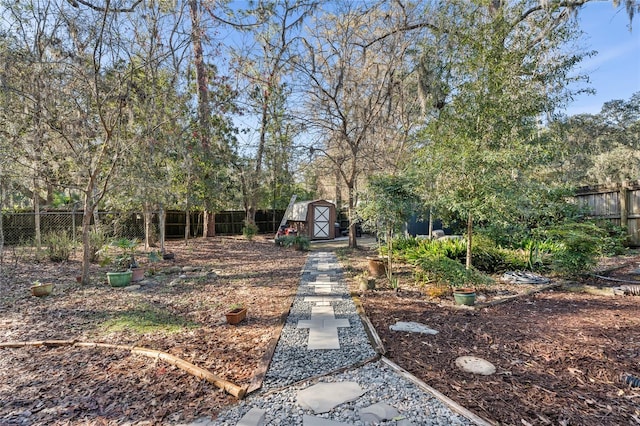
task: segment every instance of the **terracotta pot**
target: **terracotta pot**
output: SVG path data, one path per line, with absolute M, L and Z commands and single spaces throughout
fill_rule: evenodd
M 40 297 L 47 296 L 51 294 L 53 288 L 53 284 L 51 282 L 47 284 L 35 285 L 30 288 L 33 296 Z
M 132 274 L 131 282 L 138 282 L 143 280 L 144 279 L 145 269 L 140 267 L 138 268 L 131 268 Z
M 386 275 L 386 263 L 384 258 L 368 258 L 368 267 L 370 274 L 374 277 L 382 277 Z
M 228 312 L 225 314 L 226 318 L 228 324 L 234 325 L 237 324 L 242 321 L 246 318 L 247 310 L 246 308 L 238 308 Z

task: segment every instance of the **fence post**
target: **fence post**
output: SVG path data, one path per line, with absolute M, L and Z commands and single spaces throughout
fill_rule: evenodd
M 627 200 L 628 200 L 628 188 L 624 181 L 621 186 L 619 194 L 620 214 L 621 227 L 628 228 L 628 220 L 629 208 Z

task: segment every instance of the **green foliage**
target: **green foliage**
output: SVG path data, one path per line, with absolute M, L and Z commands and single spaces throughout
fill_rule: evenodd
M 50 260 L 54 262 L 62 262 L 68 260 L 75 245 L 75 243 L 67 231 L 53 231 L 43 236 L 43 241 L 47 248 L 47 253 Z
M 110 319 L 104 322 L 102 326 L 107 332 L 118 332 L 122 331 L 133 332 L 139 334 L 144 334 L 156 332 L 169 333 L 175 333 L 180 332 L 187 328 L 196 327 L 194 324 L 166 310 L 147 304 L 141 304 L 129 310 L 117 313 Z
M 253 223 L 247 221 L 246 220 L 242 229 L 243 236 L 248 240 L 251 241 L 258 233 L 259 229 L 257 225 Z
M 464 258 L 466 251 L 466 243 L 462 240 L 449 239 L 437 240 L 418 240 L 416 247 L 409 247 L 405 252 L 403 258 L 408 262 L 412 264 L 418 264 L 423 258 L 430 257 L 446 257 L 453 260 Z
M 438 286 L 449 286 L 455 288 L 474 286 L 483 286 L 491 284 L 494 281 L 489 277 L 483 274 L 474 268 L 466 269 L 464 265 L 457 261 L 444 256 L 437 256 L 429 255 L 420 259 L 417 265 L 419 269 L 416 273 L 416 278 L 426 284 L 434 284 Z
M 139 267 L 135 258 L 135 251 L 138 244 L 138 239 L 130 239 L 123 237 L 113 240 L 110 246 L 116 247 L 121 252 L 114 258 L 114 263 L 119 270 L 126 270 L 132 268 Z
M 357 209 L 357 215 L 364 229 L 377 232 L 380 240 L 384 239 L 387 243 L 387 251 L 391 249 L 394 240 L 393 236 L 395 232 L 399 231 L 412 213 L 418 203 L 418 198 L 413 191 L 414 182 L 410 178 L 392 175 L 376 175 L 369 178 L 366 190 L 362 195 L 361 201 Z
M 605 232 L 601 246 L 601 253 L 605 256 L 611 256 L 624 254 L 627 250 L 625 246 L 628 242 L 629 235 L 626 229 L 607 220 L 601 220 L 596 222 L 596 225 Z
M 518 270 L 525 269 L 527 262 L 526 253 L 521 250 L 509 250 L 498 247 L 489 237 L 477 234 L 473 240 L 472 263 L 477 270 L 488 273 L 493 273 L 508 270 Z M 441 239 L 437 240 L 418 240 L 412 247 L 411 243 L 403 244 L 406 248 L 403 253 L 398 252 L 397 256 L 412 264 L 418 264 L 426 257 L 445 257 L 464 265 L 466 257 L 466 241 L 461 239 Z
M 104 232 L 97 228 L 93 228 L 89 233 L 89 256 L 90 262 L 94 263 L 98 261 L 104 247 L 107 243 L 107 237 Z
M 291 235 L 287 236 L 282 236 L 275 239 L 275 245 L 285 247 L 287 248 L 292 247 L 300 251 L 308 251 L 310 248 L 310 242 L 309 238 L 303 235 Z
M 548 246 L 552 250 L 551 257 L 551 268 L 558 273 L 564 275 L 573 276 L 589 272 L 595 265 L 597 261 L 597 257 L 602 253 L 603 243 L 607 235 L 605 231 L 598 227 L 592 223 L 587 222 L 583 223 L 565 223 L 537 231 L 540 235 L 549 240 L 552 244 Z

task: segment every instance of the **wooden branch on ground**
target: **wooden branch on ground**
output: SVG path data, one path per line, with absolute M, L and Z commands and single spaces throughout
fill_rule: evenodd
M 217 376 L 205 369 L 199 367 L 184 360 L 162 351 L 139 347 L 113 344 L 89 342 L 80 342 L 73 340 L 43 340 L 41 341 L 11 342 L 0 343 L 0 348 L 17 348 L 29 346 L 40 346 L 51 347 L 72 346 L 88 348 L 105 348 L 112 349 L 127 350 L 134 354 L 143 355 L 150 358 L 160 359 L 194 376 L 207 381 L 219 388 L 241 400 L 246 394 L 247 389 Z

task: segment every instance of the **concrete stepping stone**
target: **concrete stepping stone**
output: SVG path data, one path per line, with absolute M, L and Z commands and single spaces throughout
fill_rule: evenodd
M 348 425 L 350 424 L 335 421 L 318 417 L 306 415 L 303 415 L 303 426 L 335 426 Z
M 339 296 L 308 296 L 304 297 L 304 302 L 308 302 L 315 303 L 315 306 L 331 306 L 331 303 L 340 301 L 343 299 Z
M 399 321 L 389 327 L 392 331 L 401 331 L 417 333 L 428 334 L 432 334 L 434 335 L 438 333 L 438 331 L 430 328 L 422 323 L 414 322 L 405 322 Z
M 297 396 L 297 403 L 300 407 L 311 410 L 316 414 L 328 412 L 335 407 L 344 403 L 355 400 L 364 394 L 364 390 L 355 382 L 335 382 L 331 383 L 319 383 L 308 388 L 298 391 Z
M 400 414 L 398 410 L 388 404 L 384 403 L 377 403 L 370 406 L 363 408 L 359 411 L 360 419 L 364 422 L 378 423 L 384 420 L 390 420 L 395 418 L 399 416 Z
M 249 410 L 240 420 L 237 424 L 237 426 L 265 426 L 265 420 L 266 410 L 253 407 Z
M 307 348 L 308 350 L 329 349 L 340 349 L 338 331 L 338 327 L 350 327 L 349 319 L 335 319 L 334 310 L 332 306 L 313 306 L 310 320 L 299 320 L 296 328 L 300 329 L 309 328 L 309 334 Z
M 472 356 L 461 356 L 456 359 L 455 363 L 458 367 L 464 371 L 476 374 L 486 375 L 490 375 L 496 373 L 496 367 L 491 363 L 481 358 L 476 357 Z
M 330 284 L 316 284 L 312 283 L 308 285 L 311 287 L 314 287 L 314 292 L 317 294 L 331 294 L 332 292 L 332 285 Z

